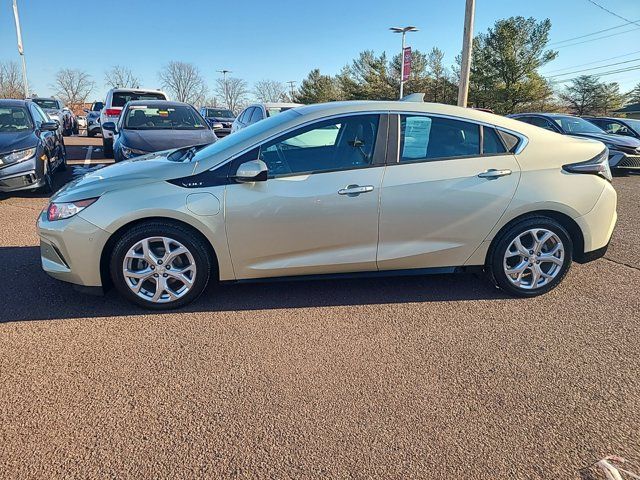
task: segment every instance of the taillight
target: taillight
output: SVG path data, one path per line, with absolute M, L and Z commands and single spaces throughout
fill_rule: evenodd
M 582 162 L 563 165 L 563 170 L 571 173 L 588 174 L 593 174 L 601 176 L 610 182 L 613 181 L 608 158 L 610 153 L 606 147 L 605 150 L 595 157 L 589 160 Z
M 119 116 L 120 114 L 122 109 L 120 108 L 107 108 L 105 112 L 105 115 L 108 116 Z

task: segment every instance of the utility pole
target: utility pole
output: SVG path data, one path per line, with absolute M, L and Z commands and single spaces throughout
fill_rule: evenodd
M 15 24 L 16 28 L 17 40 L 18 51 L 21 57 L 22 61 L 23 86 L 24 90 L 24 96 L 25 100 L 29 96 L 27 75 L 26 70 L 26 64 L 22 40 L 20 24 L 17 4 L 17 0 L 13 0 L 13 7 Z
M 405 41 L 405 36 L 407 32 L 415 32 L 419 30 L 413 26 L 408 26 L 406 27 L 391 27 L 390 30 L 395 33 L 402 33 L 402 45 L 400 61 L 401 61 L 400 78 L 400 87 L 399 98 L 402 99 L 403 97 L 404 71 L 404 63 Z
M 228 109 L 229 107 L 230 109 L 228 91 L 228 86 L 226 76 L 228 73 L 232 73 L 231 71 L 224 69 L 216 72 L 224 74 L 223 75 L 223 83 L 224 89 L 223 87 L 224 97 L 224 101 Z
M 458 106 L 466 107 L 468 98 L 469 82 L 471 61 L 473 40 L 473 30 L 475 6 L 475 0 L 466 0 L 465 13 L 463 40 L 462 58 L 460 74 L 460 79 L 458 97 Z
M 290 85 L 290 98 L 293 103 L 293 101 L 295 93 L 294 87 L 297 82 L 292 80 L 290 81 L 285 82 Z

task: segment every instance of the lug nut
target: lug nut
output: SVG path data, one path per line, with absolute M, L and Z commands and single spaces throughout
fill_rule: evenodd
M 528 257 L 525 257 L 524 260 L 527 261 L 529 260 Z
M 167 278 L 165 277 L 168 277 L 168 274 L 166 273 L 164 273 L 163 276 L 163 277 Z
M 531 267 L 534 265 L 531 263 L 529 263 L 528 266 Z
M 150 268 L 152 269 L 150 270 L 155 270 L 155 266 L 152 265 Z
M 158 265 L 161 265 L 163 263 L 162 260 L 158 260 L 157 264 L 158 262 Z
M 154 274 L 154 276 L 156 279 L 159 275 L 158 274 Z
M 534 253 L 533 250 L 530 250 L 529 253 L 531 255 Z

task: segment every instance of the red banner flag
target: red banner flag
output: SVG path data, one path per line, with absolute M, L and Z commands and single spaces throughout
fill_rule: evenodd
M 411 72 L 411 47 L 405 47 L 403 54 L 403 70 L 402 81 L 404 82 L 408 80 Z

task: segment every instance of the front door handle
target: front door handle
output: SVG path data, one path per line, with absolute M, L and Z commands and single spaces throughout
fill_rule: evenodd
M 341 195 L 356 196 L 366 192 L 370 192 L 374 190 L 374 186 L 370 185 L 363 186 L 355 185 L 349 185 L 344 188 L 339 190 L 337 194 Z
M 477 177 L 484 178 L 491 180 L 496 179 L 500 177 L 510 175 L 512 174 L 512 170 L 508 169 L 489 169 L 477 175 L 479 176 Z

